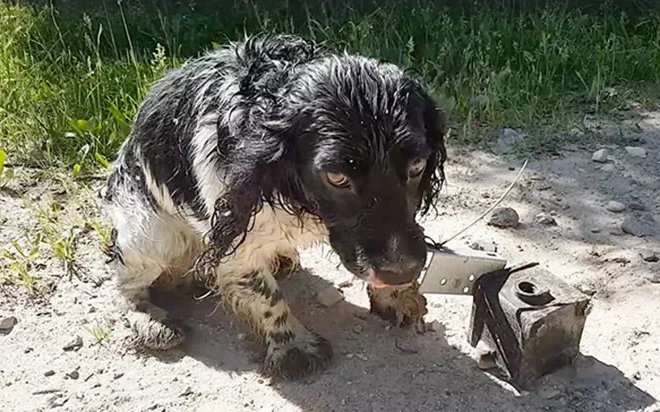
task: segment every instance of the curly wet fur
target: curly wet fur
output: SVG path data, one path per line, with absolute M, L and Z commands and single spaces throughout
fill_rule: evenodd
M 139 342 L 155 349 L 166 349 L 183 340 L 184 330 L 172 325 L 167 314 L 155 314 L 149 302 L 148 287 L 164 274 L 174 279 L 197 277 L 217 291 L 228 308 L 245 319 L 269 347 L 263 369 L 281 377 L 295 378 L 329 365 L 333 350 L 327 341 L 304 327 L 290 312 L 275 279 L 281 265 L 295 267 L 298 262 L 297 250 L 321 242 L 330 243 L 347 269 L 365 280 L 397 285 L 409 283 L 418 276 L 425 258 L 423 230 L 414 219 L 433 208 L 444 179 L 444 117 L 417 81 L 395 66 L 360 56 L 333 53 L 312 42 L 290 35 L 254 36 L 206 54 L 169 73 L 154 84 L 139 111 L 131 134 L 121 147 L 108 182 L 105 207 L 113 226 L 113 243 L 107 250 L 117 268 L 116 282 Z M 345 175 L 349 185 L 333 187 L 326 178 L 329 172 Z M 421 173 L 412 175 L 414 161 L 423 160 Z

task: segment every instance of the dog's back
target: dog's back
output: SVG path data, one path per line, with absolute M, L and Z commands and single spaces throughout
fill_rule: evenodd
M 208 53 L 168 72 L 152 86 L 140 108 L 132 132 L 121 148 L 108 187 L 108 201 L 117 191 L 117 185 L 122 183 L 135 186 L 151 204 L 158 201 L 142 182 L 151 177 L 154 184 L 168 190 L 176 206 L 193 213 L 198 219 L 208 219 L 208 210 L 200 199 L 203 189 L 195 170 L 195 163 L 202 167 L 203 162 L 214 161 L 218 170 L 222 170 L 222 158 L 232 154 L 245 130 L 251 128 L 252 110 L 267 110 L 272 98 L 291 75 L 293 67 L 323 55 L 323 50 L 317 45 L 294 36 L 281 35 L 277 36 L 255 36 Z M 218 121 L 223 115 L 225 122 Z

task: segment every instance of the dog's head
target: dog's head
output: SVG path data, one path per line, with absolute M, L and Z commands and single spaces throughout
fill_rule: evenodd
M 445 123 L 443 115 L 418 83 L 394 66 L 359 57 L 344 56 L 322 60 L 304 69 L 288 94 L 287 106 L 291 111 L 287 123 L 288 158 L 294 159 L 299 185 L 310 208 L 321 218 L 328 230 L 331 245 L 350 272 L 376 286 L 410 283 L 419 276 L 426 259 L 426 245 L 422 229 L 415 218 L 431 209 L 444 180 L 443 166 L 446 156 L 444 141 Z

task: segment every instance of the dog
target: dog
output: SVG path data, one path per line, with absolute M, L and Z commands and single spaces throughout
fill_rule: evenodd
M 329 341 L 305 326 L 292 314 L 278 287 L 277 277 L 283 268 L 296 268 L 299 263 L 298 249 L 328 243 L 349 272 L 367 283 L 372 310 L 387 320 L 399 317 L 388 292 L 411 284 L 421 273 L 426 257 L 425 235 L 416 218 L 432 211 L 444 181 L 446 117 L 417 79 L 395 65 L 364 56 L 335 52 L 320 43 L 289 34 L 252 35 L 196 57 L 155 81 L 140 106 L 130 133 L 119 149 L 109 177 L 103 203 L 112 227 L 112 241 L 107 252 L 115 266 L 115 283 L 136 342 L 151 350 L 167 350 L 183 343 L 187 328 L 149 300 L 150 287 L 161 278 L 176 280 L 192 278 L 206 283 L 229 311 L 247 323 L 267 347 L 261 371 L 274 377 L 297 379 L 329 366 L 334 354 Z

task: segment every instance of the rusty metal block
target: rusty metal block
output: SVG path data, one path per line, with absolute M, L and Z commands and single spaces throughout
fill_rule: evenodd
M 509 382 L 523 389 L 527 388 L 538 378 L 554 371 L 570 363 L 578 353 L 583 330 L 590 307 L 590 298 L 547 271 L 540 268 L 535 263 L 515 268 L 507 268 L 491 272 L 478 278 L 475 290 L 468 339 L 473 347 L 481 341 L 494 350 L 496 363 Z

